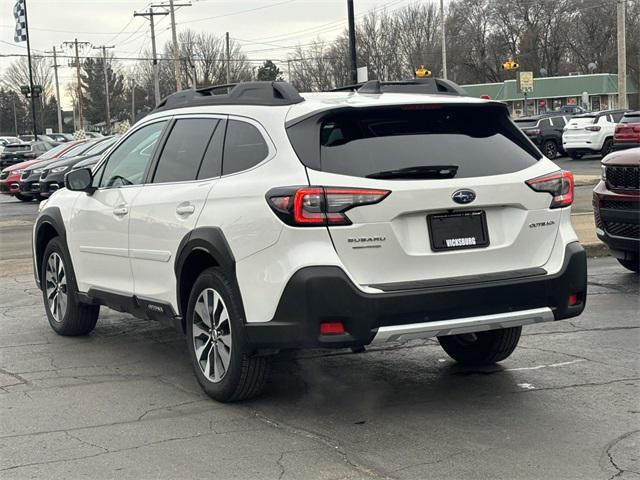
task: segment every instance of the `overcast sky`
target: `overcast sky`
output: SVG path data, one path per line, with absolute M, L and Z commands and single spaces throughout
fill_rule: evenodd
M 347 0 L 191 0 L 192 6 L 177 9 L 176 20 L 179 30 L 188 28 L 219 35 L 229 31 L 232 38 L 238 39 L 249 59 L 285 59 L 292 48 L 282 48 L 308 43 L 318 37 L 331 39 L 346 27 Z M 94 45 L 116 45 L 112 52 L 118 57 L 134 57 L 150 45 L 149 22 L 141 17 L 133 17 L 133 11 L 144 11 L 151 3 L 146 0 L 27 0 L 32 52 L 40 52 L 74 39 L 90 42 Z M 14 28 L 13 7 L 16 0 L 0 0 L 0 54 L 26 53 L 26 42 L 14 43 Z M 360 16 L 369 10 L 383 8 L 390 10 L 407 5 L 412 0 L 354 0 L 356 16 Z M 156 33 L 159 47 L 172 38 L 167 17 L 156 17 Z M 67 83 L 75 73 L 65 65 L 59 72 L 61 83 Z M 14 59 L 0 56 L 0 72 Z M 67 61 L 59 61 L 63 66 Z

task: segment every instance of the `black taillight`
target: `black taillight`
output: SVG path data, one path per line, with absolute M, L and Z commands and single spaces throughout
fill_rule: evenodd
M 266 196 L 269 205 L 279 218 L 288 225 L 301 226 L 350 225 L 351 222 L 344 212 L 354 207 L 378 203 L 388 196 L 390 191 L 386 190 L 338 187 L 330 187 L 313 186 L 309 187 L 281 187 L 270 190 Z

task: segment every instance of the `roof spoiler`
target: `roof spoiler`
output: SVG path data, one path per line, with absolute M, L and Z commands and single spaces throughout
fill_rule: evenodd
M 436 78 L 422 78 L 418 79 L 395 81 L 385 81 L 375 80 L 344 86 L 329 90 L 330 91 L 350 91 L 362 94 L 401 93 L 422 94 L 461 95 L 462 96 L 467 95 L 463 88 L 453 82 L 446 79 Z

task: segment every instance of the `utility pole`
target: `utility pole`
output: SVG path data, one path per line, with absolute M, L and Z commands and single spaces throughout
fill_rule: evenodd
M 93 47 L 93 49 L 102 50 L 103 56 L 103 71 L 105 86 L 106 115 L 106 124 L 107 133 L 111 134 L 111 123 L 109 91 L 108 79 L 107 70 L 107 54 L 105 50 L 115 48 L 115 46 L 109 46 L 103 45 L 101 46 Z
M 15 98 L 12 97 L 13 111 L 14 120 L 14 124 L 15 136 L 18 136 L 19 133 L 18 130 L 17 115 L 15 103 Z
M 79 42 L 76 37 L 73 42 L 64 42 L 63 45 L 68 46 L 73 46 L 75 51 L 75 65 L 70 65 L 76 67 L 77 84 L 78 106 L 79 128 L 81 131 L 84 127 L 83 117 L 82 98 L 82 93 L 81 78 L 80 73 L 81 67 L 79 57 L 79 46 L 86 47 L 90 46 L 90 42 Z
M 56 93 L 57 105 L 57 112 L 58 132 L 62 132 L 63 130 L 62 120 L 61 99 L 59 87 L 59 83 L 58 72 L 59 65 L 57 63 L 57 53 L 56 48 L 54 45 L 51 52 L 47 51 L 44 53 L 53 53 L 53 57 L 54 63 L 53 65 L 55 82 Z
M 226 82 L 227 84 L 231 84 L 230 63 L 230 41 L 229 32 L 226 32 L 225 38 L 226 52 Z
M 351 70 L 352 84 L 357 84 L 357 69 L 356 46 L 355 26 L 354 11 L 354 7 L 353 0 L 347 0 L 348 14 L 348 30 L 349 42 L 350 60 Z
M 157 57 L 154 16 L 164 16 L 170 13 L 166 11 L 156 12 L 155 13 L 152 5 L 147 13 L 138 13 L 134 12 L 134 17 L 139 16 L 148 17 L 150 22 L 151 39 L 152 45 L 153 68 L 154 86 L 154 95 L 155 105 L 159 105 L 160 101 L 159 74 L 159 65 Z
M 447 79 L 447 62 L 446 39 L 446 20 L 444 12 L 444 0 L 440 0 L 440 11 L 442 27 L 441 30 L 442 39 L 441 37 L 442 49 L 442 74 L 444 79 Z
M 628 106 L 627 92 L 626 75 L 626 34 L 625 29 L 626 13 L 625 9 L 626 5 L 626 0 L 617 0 L 617 39 L 618 61 L 618 108 L 626 109 Z
M 170 16 L 172 35 L 174 65 L 174 69 L 176 84 L 176 90 L 179 91 L 182 89 L 180 55 L 178 42 L 176 29 L 175 14 L 175 8 L 191 6 L 191 3 L 177 3 L 173 0 L 169 0 L 168 5 L 167 2 L 151 5 L 152 9 L 156 7 L 165 9 L 165 10 Z
M 135 82 L 132 78 L 131 80 L 131 124 L 132 126 L 135 122 L 135 91 L 136 87 Z

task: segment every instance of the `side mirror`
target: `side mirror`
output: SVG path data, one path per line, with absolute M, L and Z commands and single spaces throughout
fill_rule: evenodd
M 91 169 L 87 168 L 81 168 L 79 169 L 70 171 L 65 177 L 65 185 L 68 190 L 75 191 L 84 191 L 90 194 L 96 190 L 92 185 L 92 178 Z

